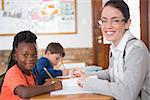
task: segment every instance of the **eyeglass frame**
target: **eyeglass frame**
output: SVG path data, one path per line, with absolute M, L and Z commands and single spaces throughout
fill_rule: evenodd
M 126 22 L 125 18 L 119 19 L 113 18 L 115 19 L 111 19 L 110 21 L 106 19 L 104 19 L 105 21 L 105 23 L 101 21 L 104 21 L 101 19 L 97 21 L 99 27 L 108 25 L 109 21 L 112 26 L 118 25 L 120 22 Z

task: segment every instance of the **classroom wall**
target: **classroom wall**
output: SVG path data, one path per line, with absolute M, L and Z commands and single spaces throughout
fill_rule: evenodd
M 38 37 L 37 41 L 38 47 L 39 57 L 43 55 L 44 50 L 49 42 L 60 42 L 63 46 L 65 49 L 66 53 L 65 60 L 79 61 L 83 61 L 90 65 L 95 64 L 94 60 L 95 58 L 94 52 L 92 47 L 93 43 L 92 36 L 92 20 L 91 4 L 91 0 L 76 0 L 76 4 L 77 20 L 77 33 L 75 34 L 69 34 L 45 35 L 40 35 L 36 36 Z M 10 52 L 10 49 L 12 49 L 12 45 L 13 37 L 15 36 L 0 36 L 0 57 L 7 63 L 8 56 Z M 135 13 L 130 13 L 134 15 L 131 15 L 133 19 L 132 21 L 133 23 L 138 22 L 135 20 L 139 19 L 138 15 L 139 14 L 134 12 L 136 8 L 135 7 L 132 11 Z M 133 26 L 131 25 L 135 34 L 138 35 L 135 31 L 139 31 L 136 28 L 135 23 Z M 130 2 L 127 0 L 130 5 L 132 4 L 134 0 L 130 0 Z M 138 7 L 138 6 L 139 5 L 135 6 Z M 136 3 L 138 3 L 137 1 Z
M 92 22 L 91 18 L 92 14 L 91 9 L 91 0 L 76 0 L 76 4 L 77 20 L 77 33 L 75 34 L 69 34 L 45 35 L 40 35 L 36 36 L 38 37 L 37 41 L 38 47 L 39 49 L 43 49 L 46 48 L 47 44 L 50 42 L 60 42 L 63 46 L 65 48 L 92 48 L 93 41 L 92 38 Z M 134 12 L 139 6 L 139 0 L 138 2 L 134 2 L 134 0 L 129 0 L 131 1 L 125 0 L 129 5 L 132 10 L 130 11 L 135 13 L 131 13 L 131 17 L 132 21 L 131 28 L 130 28 L 132 33 L 137 37 L 140 38 L 140 25 L 138 19 L 139 21 L 139 11 Z M 12 49 L 12 46 L 13 36 L 0 36 L 0 50 L 8 50 Z M 134 4 L 134 6 L 131 4 L 136 3 L 136 7 Z M 105 3 L 108 0 L 104 0 Z
M 36 36 L 38 37 L 37 41 L 38 47 L 39 49 L 43 49 L 46 48 L 47 44 L 50 42 L 60 42 L 63 46 L 65 48 L 91 48 L 92 46 L 92 29 L 91 12 L 91 0 L 76 0 L 76 4 L 77 20 L 77 33 L 75 34 L 70 34 L 48 35 L 40 35 Z M 0 36 L 0 50 L 8 50 L 12 49 L 12 45 L 13 37 L 15 36 Z

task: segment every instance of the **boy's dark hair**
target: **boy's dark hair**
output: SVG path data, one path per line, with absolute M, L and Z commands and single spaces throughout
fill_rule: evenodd
M 35 43 L 36 45 L 36 40 L 37 38 L 35 34 L 30 31 L 22 31 L 18 33 L 17 33 L 14 38 L 13 43 L 13 48 L 9 56 L 8 61 L 8 68 L 6 72 L 14 65 L 18 63 L 16 62 L 14 57 L 15 51 L 15 50 L 18 46 L 18 44 L 23 42 L 28 43 Z M 1 87 L 3 83 L 3 79 L 5 78 L 3 78 L 1 83 L 0 85 Z M 1 92 L 1 88 L 0 90 Z
M 45 55 L 47 52 L 48 51 L 52 52 L 50 53 L 53 54 L 60 54 L 63 58 L 65 56 L 65 52 L 63 46 L 62 48 L 61 44 L 55 42 L 51 42 L 50 45 L 49 43 L 45 51 Z
M 111 0 L 107 2 L 106 3 L 104 6 L 104 7 L 109 6 L 116 8 L 121 11 L 125 19 L 125 22 L 127 22 L 130 17 L 130 14 L 128 5 L 122 0 Z

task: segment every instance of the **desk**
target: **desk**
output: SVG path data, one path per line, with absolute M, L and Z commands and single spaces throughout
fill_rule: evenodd
M 103 95 L 97 94 L 88 93 L 76 94 L 70 94 L 56 95 L 51 95 L 48 93 L 46 94 L 45 94 L 38 96 L 33 97 L 29 100 L 114 100 L 113 97 Z M 48 79 L 46 82 L 47 83 L 51 82 L 52 81 Z M 62 80 L 66 80 L 64 79 L 59 79 Z M 73 79 L 72 82 L 74 82 Z
M 50 94 L 46 94 L 38 96 L 33 97 L 29 100 L 114 100 L 113 97 L 107 96 L 96 94 L 89 94 L 85 93 L 87 94 L 77 94 L 67 95 L 63 95 L 51 96 Z

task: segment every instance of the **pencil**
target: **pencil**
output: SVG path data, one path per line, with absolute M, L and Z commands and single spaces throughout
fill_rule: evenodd
M 63 61 L 61 59 L 61 63 L 64 69 L 65 69 L 65 67 Z
M 4 11 L 4 0 L 1 1 L 2 7 L 2 11 Z
M 56 82 L 55 81 L 53 77 L 52 76 L 44 66 L 43 68 L 49 77 L 51 80 L 52 78 L 52 83 Z

